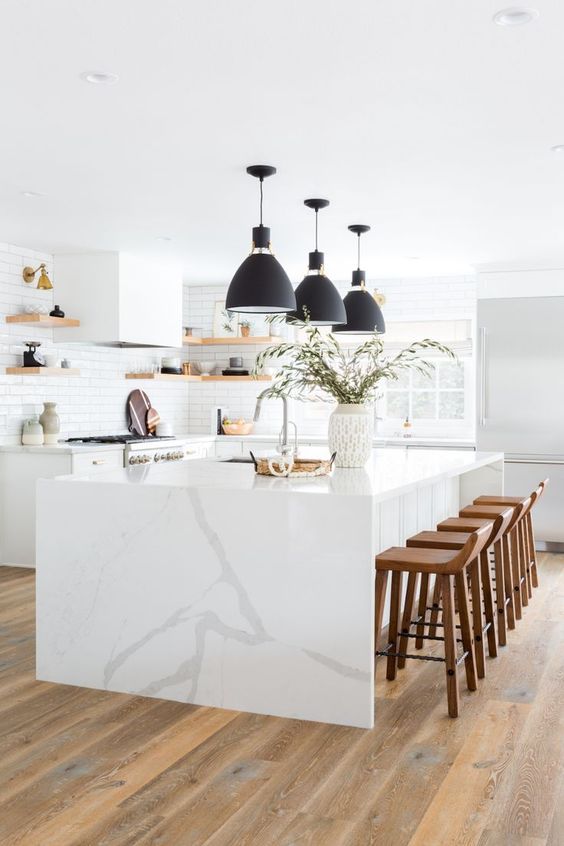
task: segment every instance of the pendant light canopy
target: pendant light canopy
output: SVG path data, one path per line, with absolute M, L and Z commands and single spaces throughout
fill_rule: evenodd
M 345 324 L 333 326 L 333 332 L 352 335 L 363 334 L 385 333 L 385 321 L 381 310 L 374 298 L 365 287 L 366 274 L 360 267 L 360 236 L 370 230 L 370 226 L 357 224 L 348 226 L 349 230 L 357 235 L 358 241 L 357 254 L 358 258 L 357 269 L 352 271 L 352 286 L 344 299 L 347 319 Z
M 308 319 L 310 324 L 321 326 L 346 322 L 346 313 L 343 301 L 337 289 L 324 272 L 324 253 L 318 250 L 318 210 L 329 206 L 329 200 L 323 199 L 305 199 L 304 204 L 315 211 L 315 250 L 309 253 L 309 272 L 295 290 L 296 304 L 296 311 L 291 315 L 300 320 Z
M 253 244 L 251 254 L 245 259 L 236 272 L 230 284 L 226 299 L 226 309 L 233 312 L 267 314 L 295 312 L 296 300 L 291 283 L 286 273 L 272 253 L 270 245 L 270 228 L 263 226 L 262 217 L 263 195 L 263 180 L 277 172 L 275 167 L 264 165 L 248 166 L 246 172 L 260 180 L 260 223 L 258 227 L 253 227 Z

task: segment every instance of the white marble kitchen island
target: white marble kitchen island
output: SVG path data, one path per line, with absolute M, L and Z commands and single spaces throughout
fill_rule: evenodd
M 256 477 L 252 465 L 232 464 L 211 459 L 39 481 L 37 499 L 37 678 L 44 680 L 232 709 L 370 728 L 374 721 L 374 554 L 453 514 L 476 494 L 503 492 L 502 454 L 375 449 L 366 470 L 335 470 L 331 477 L 303 480 Z

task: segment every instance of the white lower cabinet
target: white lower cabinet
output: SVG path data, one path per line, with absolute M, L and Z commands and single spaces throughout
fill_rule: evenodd
M 209 457 L 215 455 L 214 442 L 209 442 L 195 443 L 188 443 L 185 449 L 185 456 L 187 460 L 199 459 Z
M 123 451 L 119 450 L 97 450 L 87 453 L 73 454 L 71 457 L 71 468 L 70 472 L 74 474 L 82 474 L 111 469 L 123 468 Z
M 27 567 L 35 567 L 35 541 L 36 485 L 38 479 L 75 474 L 83 474 L 123 467 L 123 449 L 98 449 L 78 453 L 0 452 L 0 564 L 10 564 Z M 64 521 L 65 515 L 59 517 Z
M 506 459 L 504 466 L 504 491 L 507 496 L 523 496 L 534 490 L 543 479 L 549 478 L 548 487 L 533 512 L 535 537 L 538 542 L 563 544 L 564 540 L 564 461 L 548 459 L 544 460 Z

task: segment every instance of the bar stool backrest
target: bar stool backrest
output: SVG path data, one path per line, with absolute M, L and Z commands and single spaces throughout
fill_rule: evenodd
M 482 550 L 489 541 L 491 534 L 491 526 L 487 525 L 474 531 L 467 540 L 464 546 L 453 559 L 449 562 L 448 571 L 452 573 L 461 570 L 470 562 L 477 558 Z
M 492 533 L 488 545 L 492 544 L 500 540 L 506 532 L 514 514 L 513 509 L 507 509 L 495 518 Z
M 535 491 L 531 495 L 532 502 L 532 506 L 535 505 L 543 494 L 549 482 L 549 478 L 548 477 L 539 483 L 539 485 Z

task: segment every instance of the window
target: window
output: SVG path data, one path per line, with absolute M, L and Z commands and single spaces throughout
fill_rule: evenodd
M 384 389 L 384 394 L 379 410 L 379 415 L 389 422 L 399 424 L 407 417 L 415 424 L 420 424 L 420 428 L 472 428 L 473 404 L 472 398 L 471 357 L 467 356 L 457 362 L 441 359 L 434 359 L 435 370 L 428 376 L 412 371 L 404 372 L 398 380 L 389 382 Z

